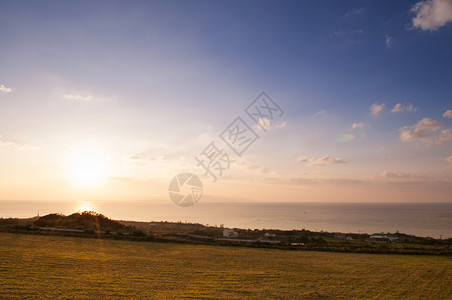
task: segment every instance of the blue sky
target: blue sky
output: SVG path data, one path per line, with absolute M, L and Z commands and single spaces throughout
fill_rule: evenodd
M 410 30 L 413 16 L 410 10 L 416 1 L 397 3 L 390 1 L 343 1 L 339 3 L 262 1 L 258 3 L 192 1 L 182 2 L 89 2 L 65 3 L 48 1 L 36 3 L 2 1 L 2 57 L 3 73 L 19 76 L 32 73 L 51 72 L 82 83 L 96 81 L 107 89 L 116 84 L 127 94 L 147 86 L 147 72 L 163 68 L 173 76 L 173 72 L 180 73 L 174 84 L 194 80 L 197 85 L 214 80 L 220 85 L 234 86 L 250 92 L 265 89 L 288 95 L 297 115 L 333 105 L 348 117 L 376 101 L 396 103 L 402 101 L 430 104 L 424 107 L 433 113 L 431 102 L 443 109 L 448 109 L 450 90 L 445 87 L 452 79 L 448 68 L 451 63 L 451 27 L 447 25 L 436 31 Z M 197 73 L 189 76 L 178 70 L 178 65 Z M 200 97 L 196 100 L 208 105 L 213 101 Z M 390 48 L 386 44 L 386 36 L 393 40 Z M 177 103 L 185 104 L 184 99 Z
M 27 184 L 38 184 L 33 176 L 25 180 L 27 170 L 32 168 L 40 179 L 39 185 L 49 185 L 40 198 L 53 197 L 50 186 L 63 178 L 71 150 L 88 145 L 103 149 L 110 171 L 104 177 L 140 181 L 136 194 L 132 183 L 116 193 L 145 198 L 164 198 L 167 181 L 177 172 L 197 170 L 193 158 L 233 120 L 261 91 L 265 91 L 285 109 L 284 118 L 273 124 L 223 182 L 211 187 L 210 194 L 221 197 L 258 199 L 249 195 L 255 183 L 281 182 L 282 187 L 273 185 L 268 189 L 287 189 L 284 185 L 301 181 L 305 184 L 360 181 L 379 189 L 394 190 L 393 186 L 413 184 L 420 188 L 425 186 L 417 200 L 427 199 L 433 184 L 440 184 L 433 200 L 445 202 L 450 191 L 452 157 L 451 136 L 452 119 L 446 112 L 452 109 L 452 2 L 448 0 L 423 1 L 40 1 L 0 1 L 0 120 L 2 177 L 7 178 L 13 169 L 16 176 L 4 181 L 3 198 L 30 198 L 17 190 Z M 141 167 L 129 167 L 127 157 L 146 157 Z M 293 190 L 293 202 L 299 194 L 318 195 L 318 185 L 309 191 Z M 147 184 L 142 182 L 160 182 L 155 194 L 144 192 Z M 228 194 L 229 187 L 236 187 L 234 180 L 249 183 L 234 194 Z M 400 197 L 402 190 L 381 197 L 394 201 L 409 201 Z M 74 189 L 68 187 L 57 193 L 60 198 L 74 193 Z M 331 191 L 318 199 L 327 201 L 335 190 L 332 186 Z M 346 195 L 353 194 L 352 190 L 337 186 Z M 268 168 L 269 174 L 255 173 Z

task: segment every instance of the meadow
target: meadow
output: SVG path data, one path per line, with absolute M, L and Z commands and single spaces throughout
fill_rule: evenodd
M 366 254 L 299 251 L 169 243 L 142 242 L 4 233 L 0 233 L 0 298 L 142 298 L 206 298 L 229 299 L 254 298 L 305 299 L 354 298 L 383 299 L 394 298 L 427 299 L 452 299 L 452 258 L 448 256 Z

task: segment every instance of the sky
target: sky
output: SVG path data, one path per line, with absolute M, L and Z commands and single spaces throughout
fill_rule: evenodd
M 168 192 L 169 183 L 177 174 L 188 173 L 198 176 L 203 186 L 202 201 L 329 202 L 452 202 L 452 0 L 394 1 L 10 1 L 0 0 L 0 199 L 19 201 L 171 201 Z M 248 128 L 247 134 L 256 137 L 242 153 L 233 148 L 246 139 L 231 141 L 233 129 Z M 216 145 L 219 161 L 210 165 L 206 161 L 214 156 L 203 156 L 210 145 Z M 261 108 L 259 115 L 247 114 L 246 108 L 256 109 Z M 274 110 L 265 110 L 261 95 Z M 224 167 L 221 175 L 215 165 Z

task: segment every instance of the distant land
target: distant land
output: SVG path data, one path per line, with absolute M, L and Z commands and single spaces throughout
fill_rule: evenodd
M 419 254 L 452 255 L 452 238 L 446 239 L 438 239 L 414 236 L 398 232 L 366 234 L 349 233 L 300 230 L 256 229 L 226 228 L 222 226 L 207 226 L 202 224 L 177 222 L 143 222 L 119 220 L 113 220 L 99 213 L 91 211 L 73 213 L 67 216 L 62 214 L 49 214 L 41 217 L 25 218 L 0 218 L 0 231 L 14 233 L 41 235 L 58 235 L 91 238 L 130 240 L 149 242 L 169 242 L 231 246 L 259 247 L 298 250 L 310 250 L 344 252 L 376 253 Z
M 75 211 L 99 211 L 114 220 L 155 221 L 160 221 L 198 223 L 209 225 L 250 229 L 279 229 L 283 230 L 302 229 L 315 231 L 365 233 L 370 234 L 378 232 L 402 232 L 406 234 L 439 239 L 444 238 L 452 238 L 452 203 L 334 203 L 300 202 L 295 203 L 281 202 L 270 203 L 260 202 L 233 202 L 227 201 L 219 202 L 201 201 L 191 208 L 181 208 L 168 201 L 130 201 L 126 203 L 115 201 L 60 201 L 48 202 L 0 200 L 0 218 L 27 218 L 31 216 L 50 214 L 56 212 L 68 215 Z

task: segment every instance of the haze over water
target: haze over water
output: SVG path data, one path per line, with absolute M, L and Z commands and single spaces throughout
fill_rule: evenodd
M 439 238 L 452 238 L 452 203 L 296 203 L 252 203 L 220 202 L 200 202 L 193 207 L 183 208 L 177 206 L 170 202 L 130 202 L 126 204 L 117 202 L 46 202 L 38 203 L 34 202 L 0 201 L 0 217 L 29 217 L 37 215 L 39 209 L 40 215 L 57 212 L 65 214 L 69 214 L 79 210 L 94 210 L 114 219 L 145 221 L 182 221 L 229 227 L 259 229 L 305 229 L 314 231 L 345 232 L 362 233 L 389 232 L 393 233 L 398 231 L 402 233 Z

